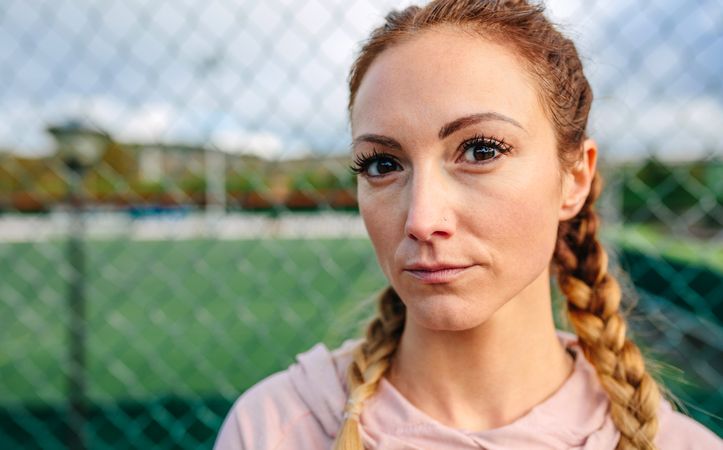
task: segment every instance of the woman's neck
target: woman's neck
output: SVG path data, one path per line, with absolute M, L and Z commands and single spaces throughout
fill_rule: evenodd
M 517 419 L 554 393 L 564 382 L 572 371 L 572 359 L 556 336 L 547 284 L 547 295 L 534 296 L 523 293 L 508 302 L 484 323 L 473 329 L 462 331 L 437 331 L 424 328 L 408 318 L 402 338 L 392 364 L 388 379 L 411 403 L 431 417 L 450 427 L 475 431 L 500 427 Z

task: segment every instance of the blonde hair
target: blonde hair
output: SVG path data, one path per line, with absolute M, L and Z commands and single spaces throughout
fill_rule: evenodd
M 335 449 L 363 449 L 359 429 L 359 419 L 364 402 L 374 394 L 379 382 L 390 366 L 390 362 L 399 342 L 404 326 L 406 314 L 406 308 L 393 289 L 389 286 L 380 295 L 378 303 L 378 314 L 367 327 L 365 339 L 354 351 L 352 361 L 347 372 L 347 382 L 349 394 L 344 411 L 344 421 L 336 440 Z
M 585 357 L 594 367 L 601 384 L 610 399 L 610 416 L 621 434 L 617 449 L 653 449 L 658 426 L 657 412 L 661 397 L 659 387 L 647 371 L 640 350 L 626 335 L 626 321 L 620 311 L 622 294 L 618 282 L 608 271 L 608 256 L 597 237 L 599 221 L 594 204 L 601 190 L 601 177 L 596 173 L 588 196 L 580 212 L 573 218 L 559 224 L 557 242 L 552 261 L 553 271 L 567 302 L 567 313 Z M 351 68 L 349 79 L 349 111 L 352 111 L 356 93 L 367 70 L 377 56 L 387 48 L 421 31 L 444 23 L 479 30 L 505 44 L 509 44 L 526 61 L 527 67 L 538 81 L 543 104 L 554 128 L 561 162 L 566 167 L 579 159 L 592 99 L 592 92 L 574 44 L 557 30 L 544 15 L 542 7 L 523 0 L 435 0 L 422 8 L 414 6 L 388 14 L 384 25 L 374 30 Z M 374 394 L 381 379 L 387 371 L 399 343 L 405 320 L 405 306 L 390 286 L 379 298 L 379 314 L 368 326 L 365 339 L 356 351 L 348 372 L 349 395 L 342 426 L 335 442 L 335 450 L 363 450 L 359 426 L 359 418 L 365 401 Z

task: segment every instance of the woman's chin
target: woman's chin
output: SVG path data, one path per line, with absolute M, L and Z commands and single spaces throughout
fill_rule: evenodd
M 434 331 L 462 331 L 474 328 L 482 324 L 492 315 L 493 311 L 479 304 L 470 304 L 457 296 L 447 295 L 438 295 L 417 299 L 412 302 L 405 302 L 407 309 L 407 320 L 412 321 L 419 326 Z

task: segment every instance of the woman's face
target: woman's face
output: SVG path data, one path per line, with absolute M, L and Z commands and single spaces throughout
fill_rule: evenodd
M 549 294 L 548 267 L 554 249 L 558 221 L 564 218 L 565 177 L 557 159 L 554 131 L 541 106 L 534 81 L 511 51 L 500 45 L 450 28 L 430 30 L 386 50 L 373 61 L 358 90 L 352 112 L 353 156 L 359 174 L 358 199 L 361 213 L 383 272 L 406 305 L 409 319 L 434 330 L 461 330 L 480 325 L 510 300 Z

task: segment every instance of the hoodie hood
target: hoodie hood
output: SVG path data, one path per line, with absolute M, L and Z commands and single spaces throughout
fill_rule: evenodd
M 352 357 L 351 353 L 359 341 L 349 341 L 345 342 L 340 348 L 331 353 L 324 344 L 319 343 L 306 352 L 296 356 L 297 363 L 289 367 L 289 377 L 294 388 L 305 404 L 314 416 L 328 436 L 335 438 L 337 431 L 341 427 L 343 411 L 347 397 L 345 378 L 346 370 L 342 365 L 346 362 L 347 366 L 351 361 Z
M 575 356 L 574 371 L 563 385 L 550 397 L 530 410 L 526 415 L 503 427 L 478 432 L 456 429 L 442 424 L 415 407 L 385 378 L 381 380 L 377 392 L 366 402 L 360 418 L 362 435 L 366 447 L 380 449 L 426 449 L 431 448 L 460 449 L 546 448 L 599 449 L 614 448 L 619 438 L 619 433 L 608 414 L 609 401 L 598 381 L 594 369 L 584 357 L 573 334 L 558 333 L 560 340 Z M 347 399 L 346 373 L 354 349 L 360 341 L 346 341 L 339 349 L 331 352 L 322 344 L 318 344 L 308 351 L 298 356 L 297 361 L 289 370 L 292 385 L 328 436 L 333 439 L 341 426 L 343 410 Z

